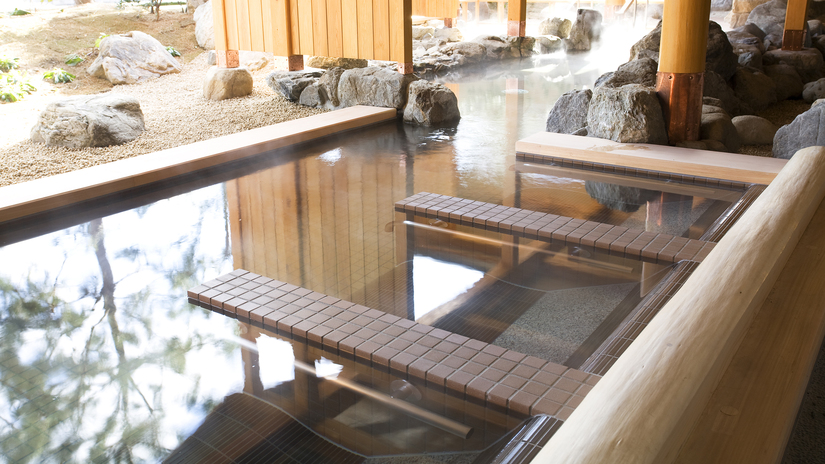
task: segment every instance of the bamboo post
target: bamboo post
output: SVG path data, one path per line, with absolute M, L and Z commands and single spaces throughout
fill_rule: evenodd
M 527 0 L 510 0 L 507 2 L 508 8 L 508 26 L 507 30 L 508 36 L 519 37 L 525 37 L 527 4 Z
M 702 108 L 703 84 L 706 56 L 710 9 L 710 0 L 665 0 L 662 24 L 662 31 L 656 89 L 662 103 L 670 143 L 675 144 L 679 142 L 699 139 Z
M 229 39 L 226 21 L 227 23 L 226 5 L 224 0 L 216 0 L 212 2 L 216 57 L 217 65 L 224 68 L 235 68 L 239 67 L 239 54 L 238 50 L 229 50 Z
M 775 179 L 716 246 L 672 299 L 640 334 L 576 409 L 533 461 L 537 463 L 629 463 L 636 464 L 671 463 L 687 439 L 737 348 L 743 334 L 747 331 L 806 227 L 825 196 L 825 147 L 810 147 L 797 152 Z
M 804 42 L 804 30 L 807 17 L 807 0 L 788 0 L 785 20 L 782 47 L 783 50 L 796 51 L 802 50 Z

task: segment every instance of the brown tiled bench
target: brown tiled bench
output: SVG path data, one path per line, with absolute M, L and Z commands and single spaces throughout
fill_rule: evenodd
M 400 212 L 435 218 L 451 223 L 466 225 L 526 238 L 568 245 L 580 245 L 607 251 L 611 254 L 656 263 L 669 264 L 685 260 L 701 262 L 713 248 L 715 243 L 662 234 L 551 214 L 436 194 L 422 192 L 395 203 L 395 209 Z
M 380 311 L 238 269 L 189 290 L 188 298 L 204 307 L 312 344 L 332 353 L 353 358 L 357 361 L 394 374 L 423 381 L 430 387 L 470 401 L 522 415 L 548 414 L 565 421 L 600 377 L 402 318 Z

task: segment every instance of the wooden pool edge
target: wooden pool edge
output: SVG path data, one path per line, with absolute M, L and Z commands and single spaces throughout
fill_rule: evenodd
M 0 223 L 43 212 L 196 171 L 253 156 L 272 150 L 316 139 L 336 133 L 360 128 L 397 118 L 397 111 L 392 108 L 382 108 L 363 106 L 355 106 L 339 110 L 289 121 L 113 162 L 0 188 Z

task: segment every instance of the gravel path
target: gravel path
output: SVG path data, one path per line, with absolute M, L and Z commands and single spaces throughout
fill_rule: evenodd
M 202 81 L 208 68 L 205 52 L 185 65 L 183 72 L 164 76 L 141 84 L 116 86 L 111 92 L 132 96 L 140 101 L 146 124 L 146 131 L 135 141 L 119 146 L 100 148 L 73 149 L 50 147 L 29 141 L 29 134 L 39 113 L 51 101 L 61 97 L 55 96 L 28 99 L 17 103 L 0 105 L 0 124 L 4 128 L 0 133 L 0 186 L 8 185 L 84 168 L 268 125 L 317 114 L 324 111 L 291 103 L 271 90 L 263 81 L 268 71 L 253 73 L 255 82 L 252 96 L 215 102 L 204 99 L 202 95 Z

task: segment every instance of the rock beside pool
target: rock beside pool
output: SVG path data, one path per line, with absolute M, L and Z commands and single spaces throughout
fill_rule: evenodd
M 553 53 L 564 49 L 564 40 L 557 37 L 548 37 L 540 36 L 536 38 L 536 47 L 539 53 L 544 54 Z
M 662 109 L 656 92 L 651 88 L 635 84 L 631 84 L 618 88 L 614 88 L 603 86 L 595 89 L 588 111 L 587 122 L 588 132 L 590 136 L 626 143 L 642 143 L 667 144 L 668 138 L 666 131 Z
M 782 101 L 791 98 L 798 98 L 803 95 L 803 81 L 796 69 L 790 65 L 784 64 L 777 64 L 773 65 L 764 66 L 763 72 L 775 82 L 777 101 Z M 814 99 L 808 103 L 813 103 Z
M 785 11 L 787 7 L 787 0 L 771 0 L 753 8 L 746 21 L 757 26 L 768 35 L 776 33 L 781 36 L 784 30 Z
M 735 127 L 743 145 L 754 145 L 771 144 L 778 129 L 775 125 L 766 119 L 755 115 L 745 115 L 732 118 L 732 123 Z
M 404 75 L 392 70 L 376 67 L 370 67 L 347 70 L 341 75 L 337 91 L 340 107 L 347 107 L 359 105 L 364 105 L 402 109 L 406 103 L 407 93 L 409 83 L 418 79 L 413 75 Z
M 825 77 L 816 81 L 805 84 L 803 88 L 802 95 L 803 99 L 808 103 L 812 103 L 821 98 L 825 98 Z
M 409 84 L 409 93 L 403 116 L 404 122 L 425 126 L 433 126 L 446 124 L 458 121 L 460 117 L 456 95 L 445 86 L 424 80 L 419 80 Z
M 105 38 L 101 41 L 99 55 L 87 70 L 91 75 L 109 80 L 112 84 L 133 84 L 155 78 L 165 74 L 181 72 L 181 65 L 165 48 L 161 43 L 149 35 L 139 31 L 133 31 L 125 34 L 113 35 Z
M 714 140 L 723 144 L 728 152 L 736 153 L 742 145 L 742 142 L 736 128 L 727 114 L 715 112 L 713 113 L 703 113 L 701 118 L 700 137 L 703 141 Z
M 539 24 L 539 35 L 549 35 L 558 37 L 563 39 L 568 38 L 572 28 L 573 23 L 568 19 L 564 19 L 556 17 L 546 19 Z
M 267 75 L 265 81 L 270 88 L 292 102 L 298 102 L 303 91 L 306 87 L 314 83 L 320 78 L 323 73 L 318 71 L 286 71 L 284 72 L 274 72 Z
M 737 69 L 731 82 L 736 96 L 742 101 L 747 102 L 754 110 L 758 111 L 776 103 L 777 101 L 776 85 L 772 79 L 762 72 L 752 68 L 741 67 Z
M 590 50 L 592 46 L 592 42 L 599 40 L 602 26 L 602 14 L 594 10 L 584 9 L 579 9 L 575 20 L 565 41 L 566 47 L 568 51 L 586 51 Z
M 51 103 L 39 116 L 36 124 L 31 131 L 31 140 L 49 145 L 69 148 L 102 147 L 124 144 L 137 138 L 145 129 L 143 114 L 137 99 L 118 95 L 106 94 L 102 95 L 74 97 Z
M 215 48 L 214 37 L 214 27 L 212 6 L 210 2 L 206 2 L 195 9 L 193 18 L 196 23 L 195 31 L 196 35 L 196 39 L 198 46 L 206 50 L 212 50 Z
M 532 56 L 534 53 L 535 39 L 531 37 L 490 36 L 480 36 L 472 40 L 472 42 L 483 46 L 486 52 L 487 59 L 501 60 L 510 59 L 515 59 Z
M 573 90 L 565 93 L 559 98 L 549 113 L 546 125 L 546 131 L 555 133 L 572 134 L 581 129 L 587 126 L 587 121 L 588 109 L 592 98 L 593 92 L 589 89 L 583 90 Z
M 244 67 L 232 68 L 225 68 L 214 66 L 209 69 L 205 77 L 203 88 L 203 94 L 206 99 L 217 101 L 233 98 L 243 97 L 251 94 L 253 89 L 253 77 L 249 70 Z
M 750 106 L 741 100 L 723 77 L 713 71 L 709 71 L 704 74 L 703 96 L 716 99 L 721 103 L 721 107 L 731 115 L 751 114 L 753 111 Z
M 783 126 L 777 131 L 773 141 L 773 156 L 777 158 L 790 159 L 799 149 L 817 145 L 825 145 L 825 98 L 815 101 L 810 110 L 797 116 L 790 124 Z
M 764 58 L 767 62 L 778 63 L 783 62 L 794 67 L 797 71 L 804 82 L 811 82 L 824 77 L 825 62 L 821 53 L 815 49 L 810 48 L 797 51 L 792 51 L 779 49 L 767 51 Z
M 650 87 L 654 87 L 656 82 L 658 63 L 650 58 L 641 58 L 621 65 L 617 70 L 601 77 L 596 81 L 595 88 L 603 85 L 616 88 L 629 84 L 638 84 Z

